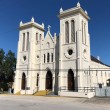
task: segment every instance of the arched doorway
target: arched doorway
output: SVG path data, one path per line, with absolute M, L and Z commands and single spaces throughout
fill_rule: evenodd
M 26 84 L 26 77 L 24 72 L 22 75 L 22 82 L 21 89 L 24 90 L 25 90 Z
M 74 75 L 73 71 L 70 69 L 68 72 L 68 90 L 72 91 L 75 90 L 75 86 Z
M 105 82 L 107 82 L 107 86 L 110 86 L 110 79 L 109 79 Z
M 46 89 L 52 90 L 52 74 L 50 70 L 48 70 L 46 76 Z
M 39 85 L 39 74 L 37 74 L 37 79 L 36 84 L 37 88 Z

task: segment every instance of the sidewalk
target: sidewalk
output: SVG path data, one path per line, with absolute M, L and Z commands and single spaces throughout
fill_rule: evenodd
M 103 105 L 101 106 L 105 105 L 109 105 L 110 107 L 110 97 L 92 97 L 94 98 L 84 100 L 83 103 L 90 104 Z

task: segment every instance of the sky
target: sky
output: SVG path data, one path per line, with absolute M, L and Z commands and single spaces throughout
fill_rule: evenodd
M 0 0 L 0 48 L 3 48 L 6 53 L 10 50 L 12 50 L 17 56 L 17 49 L 19 34 L 19 25 L 20 21 L 24 22 L 22 23 L 29 22 L 33 16 L 36 22 L 41 24 L 42 22 L 45 24 L 45 28 L 47 31 L 47 26 L 50 25 L 51 25 L 51 30 L 52 36 L 54 33 L 58 33 L 56 34 L 59 35 L 59 27 L 60 29 L 59 19 L 57 16 L 59 13 L 60 8 L 62 7 L 63 9 L 64 10 L 75 7 L 78 1 L 80 2 L 81 6 L 84 10 L 87 10 L 88 14 L 90 17 L 91 18 L 89 22 L 89 29 L 91 44 L 91 54 L 96 57 L 99 56 L 100 56 L 101 61 L 105 63 L 110 65 L 110 0 Z

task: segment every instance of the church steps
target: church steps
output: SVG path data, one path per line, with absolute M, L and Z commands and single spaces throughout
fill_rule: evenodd
M 47 90 L 43 90 L 39 91 L 33 94 L 35 96 L 44 96 L 48 95 L 53 91 Z

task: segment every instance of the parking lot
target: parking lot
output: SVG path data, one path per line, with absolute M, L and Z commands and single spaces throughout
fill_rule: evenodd
M 84 109 L 89 110 L 110 110 L 110 98 L 95 98 L 89 99 L 81 98 L 77 98 L 61 97 L 48 97 L 32 96 L 23 96 L 7 95 L 0 95 L 0 110 L 86 110 Z

